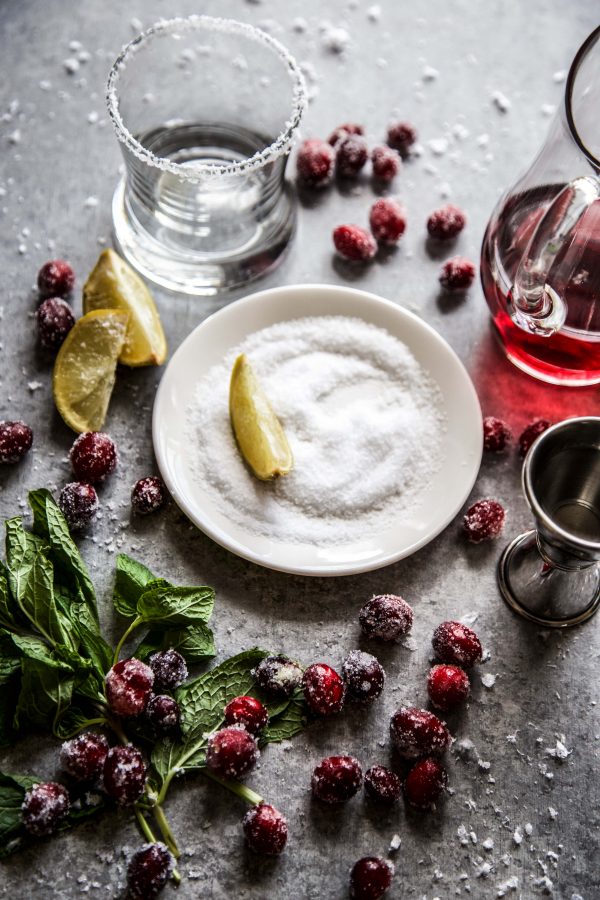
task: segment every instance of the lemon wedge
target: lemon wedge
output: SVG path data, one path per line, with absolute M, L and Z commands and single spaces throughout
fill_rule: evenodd
M 163 364 L 167 355 L 167 344 L 158 312 L 153 298 L 145 283 L 129 265 L 113 249 L 105 249 L 100 255 L 83 288 L 83 309 L 85 313 L 100 309 L 119 309 L 129 313 L 129 318 L 126 337 L 119 359 L 120 363 L 132 367 Z
M 124 310 L 102 309 L 90 312 L 80 318 L 69 332 L 56 357 L 53 375 L 53 393 L 56 406 L 65 423 L 76 432 L 99 431 L 104 422 L 115 379 L 116 366 L 126 338 L 128 315 Z
M 275 414 L 261 385 L 246 356 L 242 353 L 236 360 L 233 367 L 230 382 L 229 406 L 232 426 L 241 454 L 258 479 L 269 480 L 289 473 L 293 465 L 293 456 L 282 425 Z

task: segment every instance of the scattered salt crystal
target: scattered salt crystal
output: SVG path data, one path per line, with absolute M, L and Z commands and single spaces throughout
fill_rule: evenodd
M 478 840 L 476 833 L 474 831 L 470 831 L 469 833 L 469 837 L 471 841 L 472 844 L 476 845 Z
M 93 111 L 88 114 L 87 119 L 88 123 L 93 124 L 97 123 L 99 119 L 99 115 L 97 111 Z
M 378 68 L 383 69 L 387 68 L 388 66 L 388 60 L 382 57 L 378 57 L 376 60 L 376 64 Z
M 403 638 L 401 642 L 401 646 L 406 649 L 410 652 L 414 652 L 418 649 L 418 645 L 416 639 L 409 635 L 408 637 Z
M 518 890 L 519 881 L 517 876 L 513 875 L 507 880 L 498 886 L 496 897 L 500 898 L 504 897 L 510 892 Z
M 426 65 L 422 72 L 422 80 L 427 82 L 436 80 L 439 76 L 439 71 L 430 65 Z
M 92 57 L 91 53 L 89 51 L 82 49 L 77 53 L 77 59 L 80 63 L 84 64 L 90 61 Z
M 21 140 L 21 132 L 19 129 L 15 129 L 13 132 L 8 135 L 8 142 L 13 145 L 19 144 Z
M 485 862 L 482 863 L 477 871 L 477 877 L 487 878 L 492 871 L 492 867 L 490 863 Z
M 309 61 L 302 61 L 299 65 L 301 71 L 305 78 L 307 90 L 307 99 L 311 101 L 316 98 L 320 89 L 318 83 L 320 79 L 313 63 Z
M 480 770 L 485 771 L 489 770 L 491 766 L 491 762 L 480 759 L 478 759 L 478 766 Z
M 452 128 L 452 133 L 454 137 L 458 140 L 464 140 L 468 137 L 470 133 L 468 129 L 461 123 L 456 123 Z
M 490 851 L 493 850 L 494 846 L 494 842 L 492 838 L 487 838 L 482 842 L 482 846 L 486 851 Z
M 51 89 L 52 85 L 50 81 L 44 79 L 39 82 L 39 88 L 44 91 L 48 91 Z
M 342 54 L 346 49 L 350 42 L 350 36 L 348 32 L 345 28 L 331 25 L 330 23 L 325 23 L 322 28 L 323 35 L 322 39 L 324 47 L 333 53 Z
M 542 104 L 541 109 L 541 113 L 545 116 L 550 117 L 554 114 L 556 110 L 556 106 L 552 104 L 546 104 Z
M 452 192 L 450 184 L 448 182 L 444 182 L 439 185 L 439 193 L 442 198 L 446 199 L 450 197 Z
M 558 815 L 558 811 L 554 808 L 551 806 L 549 807 L 548 808 L 548 812 L 551 819 L 554 820 L 556 819 Z
M 401 839 L 399 834 L 395 833 L 390 841 L 389 852 L 396 852 L 400 848 L 401 844 Z
M 457 835 L 461 844 L 466 846 L 468 843 L 468 832 L 465 826 L 462 824 L 457 827 Z
M 485 133 L 480 135 L 476 138 L 476 142 L 479 147 L 484 148 L 488 146 L 490 138 L 488 134 Z
M 34 392 L 39 389 L 43 386 L 42 382 L 36 381 L 29 381 L 27 386 L 28 386 L 29 391 Z
M 130 26 L 133 31 L 138 32 L 142 31 L 143 25 L 142 21 L 138 17 L 133 17 L 130 21 Z
M 496 90 L 491 95 L 492 102 L 500 112 L 505 113 L 509 111 L 512 105 L 510 100 L 500 91 Z
M 83 208 L 94 208 L 98 206 L 99 202 L 98 198 L 94 196 L 90 196 L 84 201 Z
M 62 65 L 68 74 L 75 74 L 79 70 L 80 66 L 79 61 L 75 58 L 71 57 L 64 60 Z
M 27 247 L 24 243 L 20 243 L 17 248 L 20 255 L 25 255 L 27 252 Z
M 544 876 L 534 881 L 534 886 L 542 889 L 546 893 L 551 893 L 553 889 L 553 883 L 551 879 L 545 874 Z
M 561 738 L 558 738 L 556 742 L 556 746 L 552 748 L 545 748 L 545 754 L 562 761 L 568 758 L 568 757 L 573 752 L 567 748 L 564 743 L 564 735 L 561 735 Z
M 305 33 L 308 28 L 308 23 L 306 19 L 302 17 L 296 17 L 292 23 L 292 29 L 297 33 Z
M 533 832 L 533 827 L 531 823 L 527 823 L 524 828 L 525 832 L 528 836 L 531 836 Z
M 553 75 L 553 81 L 556 83 L 562 83 L 566 80 L 567 74 L 566 70 L 558 70 Z
M 481 681 L 484 687 L 488 689 L 492 689 L 495 684 L 496 678 L 495 674 L 487 673 L 481 677 Z
M 380 5 L 376 4 L 368 8 L 366 12 L 367 17 L 370 21 L 374 22 L 378 22 L 380 20 L 382 12 Z
M 71 40 L 69 43 L 68 48 L 70 51 L 75 52 L 81 49 L 82 48 L 82 44 L 80 41 L 76 40 Z
M 513 734 L 509 734 L 506 738 L 507 742 L 514 744 L 516 744 L 518 731 Z
M 448 140 L 445 138 L 436 138 L 428 141 L 427 144 L 432 153 L 437 156 L 441 156 L 445 154 L 448 148 Z
M 514 832 L 513 836 L 513 840 L 516 845 L 520 845 L 522 843 L 523 837 L 523 833 L 519 826 L 517 827 Z
M 549 850 L 546 854 L 547 857 L 555 867 L 556 865 L 557 867 L 559 859 L 558 854 L 551 850 Z

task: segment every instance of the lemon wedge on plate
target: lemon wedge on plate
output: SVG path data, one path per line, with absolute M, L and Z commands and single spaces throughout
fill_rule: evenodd
M 120 363 L 132 367 L 163 364 L 167 355 L 167 344 L 158 312 L 152 295 L 144 282 L 131 267 L 113 249 L 105 249 L 100 255 L 83 288 L 83 309 L 85 313 L 100 309 L 120 309 L 128 313 L 129 319 L 125 341 L 119 359 Z
M 117 362 L 125 342 L 128 322 L 128 312 L 116 309 L 100 309 L 88 313 L 78 320 L 69 332 L 56 357 L 53 375 L 53 393 L 56 406 L 65 423 L 76 432 L 99 431 L 104 422 L 115 379 Z

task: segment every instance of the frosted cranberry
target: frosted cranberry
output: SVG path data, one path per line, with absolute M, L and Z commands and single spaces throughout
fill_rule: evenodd
M 353 797 L 359 790 L 362 782 L 362 770 L 358 761 L 350 756 L 332 756 L 322 760 L 314 769 L 311 781 L 312 794 L 319 800 L 331 804 L 344 803 Z
M 481 661 L 483 653 L 480 641 L 474 630 L 459 622 L 453 621 L 446 621 L 438 625 L 433 634 L 432 645 L 436 656 L 443 662 L 468 668 Z
M 39 307 L 36 314 L 39 340 L 43 348 L 50 350 L 56 350 L 61 346 L 69 332 L 75 323 L 75 317 L 71 307 L 64 299 L 53 297 L 43 301 Z
M 434 714 L 426 710 L 414 707 L 400 707 L 391 718 L 390 731 L 392 741 L 398 753 L 402 758 L 411 759 L 429 755 L 438 755 L 443 753 L 450 747 L 452 740 L 450 733 L 443 722 Z
M 446 769 L 437 759 L 427 758 L 418 762 L 409 772 L 404 783 L 404 795 L 407 802 L 413 806 L 423 809 L 431 807 L 440 797 L 446 789 L 448 781 Z
M 86 782 L 94 781 L 101 776 L 109 747 L 106 737 L 102 734 L 95 732 L 86 732 L 63 743 L 60 753 L 60 762 L 63 769 L 77 781 Z
M 71 530 L 84 530 L 96 516 L 99 508 L 99 502 L 97 494 L 92 485 L 80 482 L 69 482 L 62 490 L 60 494 L 58 504 Z
M 144 710 L 151 694 L 154 682 L 154 673 L 150 667 L 136 658 L 130 658 L 116 663 L 106 675 L 105 682 L 107 699 L 112 712 L 121 717 L 128 717 L 140 715 Z
M 362 136 L 364 133 L 364 129 L 362 125 L 351 123 L 346 123 L 337 127 L 330 135 L 328 139 L 329 144 L 334 147 L 342 140 L 351 135 L 358 135 Z
M 336 227 L 333 232 L 333 240 L 336 250 L 344 257 L 353 261 L 360 261 L 364 262 L 373 259 L 377 251 L 377 245 L 372 235 L 359 226 L 350 224 Z
M 304 696 L 307 704 L 313 712 L 319 715 L 327 715 L 339 712 L 343 707 L 345 695 L 345 686 L 341 677 L 333 668 L 323 663 L 313 663 L 304 671 L 303 682 Z
M 158 842 L 144 845 L 132 855 L 127 870 L 128 899 L 133 900 L 154 900 L 170 878 L 174 867 L 174 859 L 167 847 L 163 843 Z
M 161 508 L 164 504 L 166 498 L 164 485 L 161 479 L 155 476 L 147 476 L 137 481 L 133 488 L 131 496 L 131 504 L 136 513 L 143 515 L 151 514 Z
M 169 649 L 152 654 L 148 660 L 148 664 L 154 675 L 154 687 L 167 690 L 173 690 L 181 685 L 185 681 L 188 676 L 188 669 L 185 659 L 182 654 L 170 647 Z
M 412 125 L 406 122 L 399 122 L 389 125 L 387 133 L 387 141 L 388 145 L 396 150 L 403 156 L 408 154 L 410 147 L 417 141 L 417 131 Z
M 269 804 L 261 803 L 248 811 L 242 821 L 243 830 L 247 843 L 252 850 L 261 854 L 274 856 L 281 854 L 286 845 L 288 834 L 288 826 L 285 818 L 279 811 Z
M 115 444 L 107 434 L 100 432 L 86 432 L 78 436 L 72 445 L 69 455 L 70 463 L 75 474 L 79 480 L 91 483 L 101 482 L 116 469 L 118 460 L 117 449 Z
M 440 240 L 447 240 L 456 237 L 463 229 L 466 223 L 466 218 L 464 213 L 457 207 L 449 203 L 448 205 L 433 212 L 430 216 L 427 222 L 427 229 L 431 237 Z
M 427 682 L 428 693 L 432 703 L 439 709 L 445 711 L 450 710 L 464 702 L 470 693 L 470 682 L 468 676 L 464 670 L 454 665 L 442 664 L 433 666 L 430 671 Z
M 474 264 L 469 260 L 464 257 L 457 256 L 448 260 L 443 266 L 439 277 L 439 281 L 443 288 L 448 291 L 453 292 L 466 291 L 472 284 L 476 274 L 476 269 Z
M 274 697 L 290 697 L 301 684 L 303 676 L 303 670 L 298 663 L 284 656 L 272 656 L 264 658 L 252 672 L 258 686 L 267 693 Z
M 49 296 L 64 297 L 70 293 L 74 285 L 75 279 L 75 275 L 73 270 L 69 263 L 63 260 L 50 260 L 43 265 L 38 273 L 37 281 L 40 292 L 45 296 Z
M 525 457 L 531 446 L 537 438 L 541 434 L 550 427 L 552 423 L 544 419 L 539 419 L 532 422 L 524 429 L 519 438 L 519 452 L 521 457 Z
M 299 149 L 296 162 L 298 177 L 303 184 L 309 187 L 324 187 L 332 180 L 334 169 L 335 155 L 331 145 L 319 139 L 312 139 L 304 142 Z
M 385 641 L 396 641 L 411 629 L 413 622 L 413 611 L 409 604 L 399 596 L 393 595 L 376 595 L 364 605 L 359 614 L 359 624 L 366 637 L 379 639 Z
M 21 421 L 0 421 L 0 464 L 13 464 L 19 462 L 31 448 L 33 440 L 33 433 L 30 427 Z
M 256 734 L 267 725 L 269 718 L 268 712 L 265 706 L 257 699 L 249 696 L 239 696 L 230 701 L 224 708 L 224 716 L 226 724 L 231 725 L 239 724 L 244 726 L 251 734 Z
M 210 771 L 221 777 L 230 778 L 243 778 L 255 765 L 259 756 L 259 751 L 254 737 L 241 725 L 226 726 L 209 737 L 206 756 L 206 764 Z
M 472 543 L 478 543 L 498 537 L 503 529 L 505 521 L 505 511 L 500 503 L 490 498 L 486 498 L 476 502 L 469 508 L 463 518 L 463 529 L 468 540 Z
M 67 790 L 62 785 L 53 782 L 34 784 L 25 794 L 22 805 L 22 818 L 23 824 L 28 833 L 37 836 L 45 836 L 54 832 L 68 815 L 70 806 Z
M 356 862 L 351 871 L 350 880 L 350 897 L 354 900 L 377 900 L 385 894 L 391 885 L 394 872 L 394 867 L 391 862 L 377 857 L 364 857 Z
M 380 146 L 373 149 L 371 157 L 373 176 L 380 181 L 388 183 L 392 181 L 398 174 L 401 168 L 401 160 L 397 151 L 389 147 Z
M 343 664 L 343 675 L 349 695 L 356 700 L 366 702 L 372 701 L 380 695 L 384 687 L 385 675 L 384 669 L 375 657 L 362 651 L 354 650 L 349 653 Z
M 167 695 L 153 694 L 150 697 L 145 708 L 144 715 L 154 730 L 158 734 L 170 734 L 178 730 L 180 723 L 180 707 L 176 700 Z
M 375 801 L 387 804 L 391 804 L 398 800 L 400 796 L 402 788 L 400 778 L 392 771 L 386 767 L 377 765 L 370 768 L 366 773 L 364 779 L 364 786 L 365 792 L 369 798 Z
M 355 134 L 351 134 L 346 137 L 338 144 L 335 165 L 337 175 L 343 178 L 352 178 L 356 177 L 364 166 L 368 158 L 368 146 L 366 140 L 361 135 Z
M 372 205 L 369 216 L 369 224 L 376 241 L 388 245 L 395 245 L 406 231 L 406 218 L 403 208 L 396 202 L 388 198 L 380 198 Z
M 512 439 L 512 433 L 507 423 L 500 419 L 492 416 L 484 417 L 483 424 L 483 442 L 485 450 L 491 452 L 501 452 L 509 445 Z
M 142 755 L 138 749 L 129 743 L 129 745 L 112 747 L 108 752 L 105 762 L 103 777 L 104 789 L 107 794 L 121 806 L 133 805 L 140 797 L 144 790 L 146 778 L 146 767 Z

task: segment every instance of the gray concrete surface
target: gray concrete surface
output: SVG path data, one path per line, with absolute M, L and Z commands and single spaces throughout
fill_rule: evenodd
M 365 715 L 352 709 L 295 740 L 291 748 L 270 747 L 248 782 L 289 815 L 290 842 L 283 858 L 257 861 L 244 851 L 239 824 L 243 804 L 201 778 L 190 779 L 171 792 L 170 813 L 184 849 L 179 897 L 331 900 L 347 896 L 348 869 L 363 854 L 385 854 L 395 832 L 402 838 L 390 898 L 497 897 L 510 877 L 519 881 L 510 897 L 600 898 L 599 805 L 598 620 L 565 634 L 544 632 L 515 618 L 500 601 L 493 572 L 501 545 L 465 546 L 456 521 L 424 551 L 387 569 L 359 577 L 314 580 L 271 573 L 233 557 L 191 527 L 174 506 L 149 521 L 130 521 L 128 496 L 133 481 L 154 469 L 150 431 L 152 401 L 161 371 L 121 372 L 106 426 L 121 448 L 121 469 L 102 491 L 103 518 L 81 545 L 103 600 L 103 621 L 115 629 L 109 598 L 115 551 L 128 551 L 174 582 L 214 584 L 218 599 L 214 622 L 220 657 L 257 644 L 336 664 L 358 643 L 357 609 L 374 592 L 399 592 L 415 606 L 414 650 L 395 646 L 380 653 L 389 677 L 384 697 Z M 53 409 L 49 366 L 36 350 L 33 283 L 39 265 L 50 256 L 65 256 L 74 263 L 81 283 L 110 234 L 110 202 L 121 158 L 104 110 L 103 87 L 111 59 L 137 26 L 170 14 L 206 11 L 266 24 L 319 76 L 303 133 L 323 136 L 342 120 L 360 120 L 376 140 L 394 113 L 416 122 L 425 148 L 423 156 L 407 164 L 397 186 L 409 214 L 409 229 L 398 253 L 356 275 L 331 257 L 330 230 L 341 221 L 365 221 L 372 190 L 367 183 L 347 197 L 333 190 L 301 210 L 298 238 L 284 266 L 255 287 L 308 281 L 351 282 L 408 306 L 441 332 L 467 364 L 487 414 L 505 415 L 517 432 L 533 416 L 599 412 L 598 391 L 549 388 L 520 374 L 504 361 L 489 334 L 487 310 L 478 285 L 462 303 L 450 306 L 437 297 L 438 260 L 429 257 L 424 242 L 424 218 L 448 196 L 468 212 L 469 224 L 456 247 L 476 259 L 485 223 L 500 192 L 532 158 L 549 126 L 544 106 L 559 104 L 563 88 L 552 76 L 567 67 L 581 41 L 597 23 L 592 2 L 557 0 L 381 3 L 379 19 L 367 1 L 265 0 L 180 1 L 6 0 L 1 4 L 0 155 L 1 418 L 25 418 L 35 428 L 35 448 L 23 465 L 0 472 L 0 510 L 3 519 L 23 508 L 26 489 L 44 484 L 56 489 L 69 478 L 65 456 L 73 437 Z M 341 810 L 324 810 L 311 803 L 308 785 L 312 768 L 323 755 L 351 751 L 367 766 L 389 760 L 388 717 L 400 702 L 424 704 L 431 629 L 444 618 L 467 616 L 474 622 L 491 656 L 475 677 L 470 706 L 448 720 L 458 738 L 472 740 L 472 752 L 448 759 L 453 794 L 431 815 L 373 811 L 358 797 Z M 10 897 L 116 896 L 123 881 L 123 850 L 140 842 L 129 814 L 113 813 L 3 863 L 0 893 Z M 472 497 L 497 495 L 508 507 L 507 536 L 524 529 L 531 521 L 520 490 L 518 460 L 514 454 L 484 462 Z M 233 298 L 189 299 L 156 293 L 172 350 L 208 314 Z M 0 768 L 53 775 L 56 747 L 35 735 L 0 755 Z M 352 42 L 341 57 L 325 49 L 319 28 L 325 20 L 346 27 Z M 426 142 L 446 135 L 458 122 L 469 131 L 461 141 L 452 137 L 446 154 L 435 157 Z M 92 56 L 71 76 L 63 65 L 74 39 Z M 562 765 L 545 753 L 562 734 L 571 754 Z M 501 90 L 512 103 L 504 115 L 490 101 L 493 90 Z M 494 688 L 486 690 L 479 680 L 484 672 L 497 675 Z M 439 70 L 437 80 L 423 80 L 426 65 Z M 298 15 L 307 20 L 304 34 L 292 28 Z M 463 844 L 456 830 L 462 825 L 469 836 Z M 515 844 L 514 829 L 523 829 L 523 841 Z

